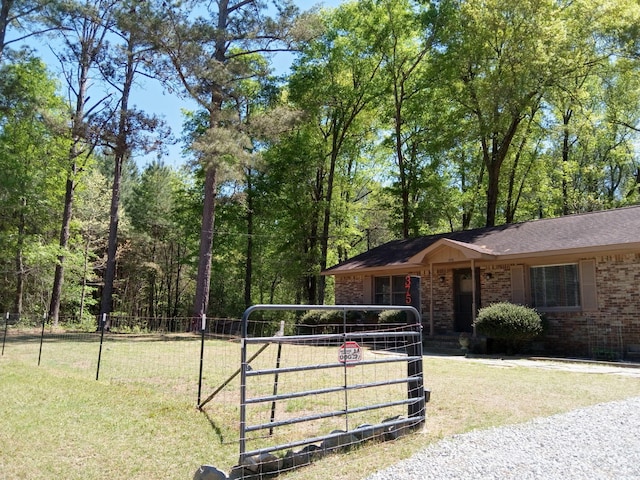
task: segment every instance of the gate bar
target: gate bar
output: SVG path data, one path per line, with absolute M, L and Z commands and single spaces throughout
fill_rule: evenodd
M 274 374 L 278 372 L 285 373 L 309 370 L 314 370 L 336 368 L 343 368 L 345 363 L 332 363 L 330 364 L 321 364 L 299 367 L 284 367 L 278 370 L 274 369 L 252 370 L 245 373 L 249 377 L 253 376 L 270 375 Z M 358 362 L 358 365 L 365 365 L 363 366 L 371 365 L 403 362 L 401 363 L 406 363 L 409 361 L 414 361 L 421 360 L 423 357 L 408 357 L 387 358 L 376 360 L 365 360 Z
M 249 457 L 256 455 L 293 448 L 304 445 L 314 444 L 328 439 L 340 437 L 345 432 L 340 432 L 309 438 L 302 440 L 291 442 L 281 445 L 266 447 L 250 451 L 248 451 L 241 455 L 241 459 Z M 421 422 L 417 418 L 415 423 L 409 419 L 403 418 L 405 419 L 400 419 L 388 421 L 377 424 L 367 426 L 367 430 L 371 429 L 375 430 L 381 428 L 392 427 L 397 425 L 416 426 Z M 352 433 L 357 432 L 358 428 L 349 432 Z
M 358 413 L 396 406 L 414 404 L 420 400 L 408 398 L 408 399 L 401 400 L 379 404 L 374 404 L 361 407 L 351 408 L 347 408 L 340 410 L 301 417 L 291 418 L 285 420 L 274 422 L 254 425 L 245 428 L 245 432 L 252 432 L 268 428 L 272 426 L 274 427 L 327 418 L 354 413 Z
M 338 386 L 329 388 L 284 394 L 262 397 L 255 397 L 246 401 L 247 404 L 252 404 L 263 403 L 275 400 L 298 398 L 312 395 L 334 393 L 345 390 L 345 389 L 350 390 L 379 387 L 405 383 L 416 380 L 412 378 L 403 378 L 394 380 L 368 383 L 369 384 L 360 384 L 350 385 L 346 387 L 342 386 Z

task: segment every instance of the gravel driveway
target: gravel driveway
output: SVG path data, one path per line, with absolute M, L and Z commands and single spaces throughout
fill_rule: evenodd
M 469 479 L 496 480 L 500 479 L 537 480 L 559 479 L 568 480 L 597 480 L 601 479 L 630 480 L 640 480 L 640 397 L 601 404 L 512 426 L 507 426 L 457 435 L 434 444 L 403 462 L 369 476 L 367 480 Z M 609 372 L 613 374 L 640 375 L 640 369 L 623 369 Z M 609 367 L 586 365 L 581 367 L 567 364 L 566 368 L 591 368 L 600 369 Z M 547 364 L 539 364 L 539 368 L 564 368 Z

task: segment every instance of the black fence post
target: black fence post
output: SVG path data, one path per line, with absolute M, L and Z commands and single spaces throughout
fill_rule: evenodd
M 3 340 L 2 349 L 2 356 L 4 355 L 4 351 L 5 347 L 7 332 L 8 328 L 9 316 L 9 312 L 6 312 L 5 320 L 5 324 Z
M 38 366 L 39 366 L 41 362 L 41 358 L 43 342 L 45 326 L 47 318 L 47 313 L 43 314 L 42 326 L 40 342 L 39 353 L 38 362 Z
M 282 348 L 282 342 L 279 341 L 278 344 L 276 360 L 276 372 L 274 376 L 273 394 L 274 398 L 276 397 L 278 392 L 279 373 L 278 370 L 280 368 Z M 275 420 L 276 401 L 274 399 L 271 405 L 270 421 L 272 424 Z M 281 320 L 280 324 L 280 328 L 276 335 L 281 337 L 284 336 L 284 326 L 285 322 Z M 273 435 L 273 427 L 270 427 L 269 432 L 269 436 Z
M 202 405 L 200 405 L 201 399 L 202 386 L 203 370 L 204 346 L 205 341 L 206 321 L 206 314 L 202 314 L 201 327 L 201 345 L 200 354 L 199 377 L 198 388 L 197 405 L 200 410 Z
M 408 377 L 412 379 L 408 384 L 408 393 L 409 399 L 416 400 L 408 405 L 408 418 L 425 417 L 426 400 L 423 379 L 422 344 L 421 339 L 416 340 L 416 337 L 410 337 L 411 339 L 407 344 L 407 356 L 417 358 L 414 360 L 409 360 L 407 364 L 407 369 Z M 419 333 L 421 330 L 419 319 L 416 319 L 417 325 L 415 327 Z
M 410 360 L 407 365 L 408 372 L 408 377 L 413 379 L 408 384 L 408 396 L 415 401 L 408 405 L 408 417 L 425 417 L 426 404 L 424 384 L 422 353 L 422 323 L 420 315 L 421 301 L 421 279 L 419 276 L 407 275 L 405 278 L 405 302 L 407 306 L 412 306 L 415 310 L 407 312 L 407 323 L 409 330 L 414 330 L 418 335 L 407 342 L 406 352 L 408 357 L 416 358 L 416 360 Z M 413 324 L 411 318 L 414 317 Z
M 99 352 L 97 365 L 96 376 L 96 381 L 100 380 L 99 379 L 99 374 L 101 362 L 101 357 L 103 342 L 105 328 L 106 320 L 106 313 L 102 313 L 102 318 L 100 322 L 100 329 L 101 333 L 100 340 Z

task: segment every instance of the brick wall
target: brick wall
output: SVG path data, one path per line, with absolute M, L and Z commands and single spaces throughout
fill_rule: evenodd
M 335 302 L 337 305 L 341 305 L 364 304 L 364 293 L 363 276 L 359 275 L 354 275 L 350 276 L 337 276 L 335 282 Z
M 599 310 L 591 312 L 582 311 L 570 312 L 548 312 L 544 314 L 548 327 L 544 342 L 544 352 L 549 354 L 621 358 L 629 345 L 640 345 L 640 253 L 634 254 L 604 255 L 596 257 L 596 284 Z M 453 286 L 453 273 L 451 269 L 436 268 L 434 272 L 433 290 L 434 334 L 452 332 L 454 323 Z M 481 306 L 502 301 L 511 301 L 511 264 L 489 266 L 480 268 Z M 335 296 L 337 304 L 364 304 L 364 277 L 360 275 L 337 276 Z M 429 322 L 431 283 L 428 272 L 422 272 L 422 309 L 425 333 L 429 333 Z
M 549 326 L 545 341 L 545 347 L 548 352 L 582 356 L 601 357 L 605 359 L 618 359 L 623 357 L 629 345 L 640 345 L 640 254 L 623 254 L 619 255 L 605 255 L 596 257 L 596 284 L 599 310 L 591 312 L 546 313 Z

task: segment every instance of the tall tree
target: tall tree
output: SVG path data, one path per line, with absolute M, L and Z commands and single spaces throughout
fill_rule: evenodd
M 460 115 L 474 118 L 487 176 L 486 226 L 495 226 L 500 190 L 501 170 L 523 121 L 536 108 L 547 88 L 569 76 L 574 68 L 571 61 L 571 53 L 567 45 L 565 27 L 562 20 L 571 14 L 571 9 L 559 3 L 532 1 L 468 1 L 453 2 L 455 14 L 449 17 L 450 22 L 444 30 L 439 46 L 442 70 L 448 76 L 442 80 L 450 85 L 451 96 L 459 102 Z
M 375 117 L 372 113 L 376 102 L 383 90 L 378 78 L 384 57 L 381 53 L 367 48 L 368 39 L 361 31 L 369 27 L 366 20 L 366 8 L 353 3 L 340 6 L 328 17 L 326 32 L 306 47 L 294 67 L 290 82 L 291 99 L 297 107 L 306 111 L 312 120 L 305 128 L 304 141 L 313 141 L 297 155 L 306 155 L 306 166 L 314 184 L 310 193 L 314 212 L 310 218 L 306 250 L 313 266 L 308 272 L 306 282 L 306 301 L 313 303 L 325 303 L 325 278 L 317 274 L 327 267 L 335 203 L 340 196 L 335 196 L 338 176 L 349 168 L 349 161 L 355 158 L 366 141 L 370 141 Z
M 60 183 L 64 170 L 61 162 L 68 139 L 64 134 L 64 101 L 56 95 L 57 85 L 40 60 L 21 55 L 0 69 L 0 169 L 3 173 L 0 180 L 0 236 L 4 255 L 11 255 L 15 261 L 10 278 L 15 279 L 13 308 L 16 313 L 22 313 L 28 272 L 41 274 L 34 264 L 29 265 L 26 252 L 31 252 L 31 257 L 35 259 L 44 250 L 51 232 L 52 207 L 61 197 Z
M 107 83 L 118 93 L 117 112 L 107 124 L 106 132 L 108 148 L 112 154 L 114 162 L 107 256 L 100 307 L 100 318 L 111 312 L 118 240 L 118 230 L 120 203 L 120 188 L 124 163 L 138 150 L 149 152 L 155 147 L 153 139 L 145 139 L 145 133 L 152 132 L 159 126 L 158 120 L 130 107 L 130 98 L 136 77 L 147 73 L 140 70 L 151 49 L 138 22 L 140 17 L 149 13 L 147 9 L 136 0 L 129 2 L 120 2 L 114 14 L 116 20 L 112 32 L 117 42 L 105 46 L 109 53 L 100 63 L 102 73 Z
M 381 81 L 388 87 L 387 100 L 381 117 L 390 119 L 390 126 L 381 128 L 390 130 L 386 142 L 394 160 L 397 170 L 391 174 L 395 180 L 391 187 L 394 197 L 390 207 L 398 217 L 399 229 L 404 239 L 422 233 L 437 221 L 427 221 L 435 216 L 425 208 L 421 208 L 425 198 L 437 198 L 437 191 L 429 180 L 431 168 L 434 164 L 433 147 L 437 140 L 446 116 L 446 102 L 439 102 L 437 110 L 431 107 L 434 103 L 435 84 L 429 81 L 428 76 L 432 46 L 433 30 L 440 26 L 437 22 L 430 23 L 422 21 L 426 10 L 409 0 L 360 1 L 360 6 L 367 12 L 362 16 L 367 25 L 360 33 L 366 37 L 370 49 L 382 55 Z
M 216 199 L 220 178 L 237 160 L 245 155 L 249 143 L 239 127 L 237 116 L 228 114 L 226 106 L 233 101 L 235 90 L 240 82 L 249 77 L 261 76 L 266 73 L 261 65 L 243 61 L 245 56 L 257 53 L 267 53 L 290 49 L 298 33 L 306 34 L 303 29 L 296 28 L 294 21 L 298 12 L 290 1 L 271 1 L 278 17 L 274 19 L 267 16 L 267 2 L 255 0 L 226 0 L 204 4 L 200 2 L 162 3 L 157 21 L 153 22 L 156 32 L 150 32 L 173 72 L 170 77 L 177 78 L 184 93 L 207 112 L 206 128 L 199 134 L 191 146 L 205 175 L 202 224 L 200 239 L 199 261 L 193 312 L 196 322 L 208 310 Z M 193 10 L 202 15 L 194 19 Z
M 62 50 L 55 53 L 61 64 L 67 88 L 71 110 L 71 132 L 72 142 L 68 155 L 68 167 L 64 205 L 60 234 L 58 262 L 56 266 L 49 310 L 49 317 L 55 324 L 58 320 L 64 279 L 65 257 L 68 249 L 75 191 L 79 177 L 92 153 L 101 140 L 101 133 L 103 126 L 100 122 L 100 112 L 107 107 L 106 101 L 110 95 L 94 100 L 90 100 L 89 91 L 91 83 L 91 75 L 102 55 L 105 39 L 113 24 L 113 10 L 116 0 L 101 0 L 97 2 L 74 3 L 54 5 L 48 13 L 48 22 L 62 33 Z

